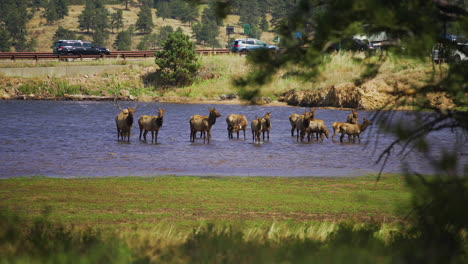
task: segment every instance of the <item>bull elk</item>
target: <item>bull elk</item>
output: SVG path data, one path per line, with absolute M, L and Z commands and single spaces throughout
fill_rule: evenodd
M 142 115 L 138 120 L 139 127 L 140 129 L 139 140 L 141 140 L 143 134 L 144 141 L 146 142 L 146 136 L 149 131 L 151 131 L 152 140 L 151 143 L 157 143 L 157 139 L 159 131 L 163 124 L 164 114 L 165 114 L 165 110 L 161 108 L 158 108 L 158 115 L 152 116 L 146 115 Z
M 122 109 L 116 100 L 114 100 L 115 105 L 118 107 L 121 112 L 116 116 L 115 121 L 116 119 L 117 135 L 117 139 L 120 140 L 124 140 L 126 136 L 127 137 L 127 141 L 130 142 L 131 131 L 134 119 L 134 114 L 137 107 Z
M 209 144 L 211 135 L 210 131 L 212 126 L 216 123 L 216 119 L 222 115 L 214 108 L 210 107 L 209 110 L 209 116 L 194 115 L 190 118 L 189 122 L 190 126 L 190 138 L 191 142 L 195 142 L 196 134 L 198 131 L 202 132 L 204 140 L 204 144 L 206 139 L 207 139 L 207 143 Z

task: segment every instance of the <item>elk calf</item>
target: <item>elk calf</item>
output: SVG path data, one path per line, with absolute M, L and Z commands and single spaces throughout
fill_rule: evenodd
M 151 131 L 152 139 L 151 143 L 157 143 L 157 139 L 159 131 L 163 124 L 164 114 L 165 114 L 165 110 L 161 108 L 158 108 L 158 115 L 152 116 L 146 115 L 142 115 L 138 120 L 139 127 L 140 129 L 139 139 L 140 141 L 143 133 L 144 142 L 145 141 L 146 143 L 146 136 L 149 131 Z

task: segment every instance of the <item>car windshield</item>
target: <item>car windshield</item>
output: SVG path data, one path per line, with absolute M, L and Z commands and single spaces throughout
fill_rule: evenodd
M 86 43 L 86 42 L 82 44 L 86 47 L 92 47 L 92 44 L 90 43 Z
M 261 41 L 257 41 L 257 45 L 265 45 L 267 44 Z
M 77 42 L 73 43 L 71 43 L 71 46 L 79 46 L 77 47 L 81 46 L 81 43 Z

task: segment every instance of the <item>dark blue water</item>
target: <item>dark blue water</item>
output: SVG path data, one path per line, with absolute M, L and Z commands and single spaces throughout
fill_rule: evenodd
M 338 137 L 335 142 L 328 138 L 324 142 L 298 143 L 295 137 L 291 137 L 288 116 L 292 113 L 302 113 L 305 108 L 226 105 L 214 105 L 222 115 L 212 129 L 211 144 L 203 144 L 203 140 L 197 140 L 194 144 L 189 141 L 189 117 L 194 114 L 207 115 L 210 105 L 145 103 L 139 103 L 130 143 L 117 141 L 115 122 L 115 117 L 120 111 L 110 102 L 0 101 L 0 178 L 39 175 L 52 177 L 69 177 L 181 175 L 254 176 L 353 176 L 379 172 L 380 165 L 375 163 L 377 156 L 393 140 L 390 136 L 379 133 L 377 126 L 373 126 L 362 134 L 360 144 L 340 143 Z M 263 116 L 267 111 L 272 113 L 272 129 L 269 141 L 258 144 L 252 144 L 250 128 L 247 132 L 247 140 L 240 139 L 228 140 L 225 118 L 230 113 L 245 114 L 250 122 L 256 116 Z M 137 118 L 143 114 L 156 115 L 158 106 L 164 108 L 166 112 L 164 123 L 159 133 L 158 144 L 143 143 L 138 140 L 138 129 Z M 427 160 L 415 154 L 403 157 L 395 154 L 388 161 L 384 172 L 401 172 L 401 164 L 402 158 L 421 173 L 432 173 L 431 167 Z M 450 148 L 456 145 L 466 149 L 466 141 L 460 141 L 451 131 L 440 131 L 431 138 L 434 149 Z M 348 111 L 316 109 L 316 118 L 323 119 L 330 130 L 332 121 L 345 121 Z M 360 118 L 369 118 L 375 113 L 360 111 Z M 134 106 L 133 102 L 120 102 L 122 107 Z M 466 156 L 462 156 L 462 162 L 466 163 Z

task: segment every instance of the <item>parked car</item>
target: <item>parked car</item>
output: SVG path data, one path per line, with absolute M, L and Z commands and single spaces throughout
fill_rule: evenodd
M 371 47 L 371 45 L 367 39 L 349 38 L 345 38 L 337 42 L 329 43 L 325 49 L 326 52 L 341 51 L 341 50 L 346 51 L 352 51 L 356 52 L 365 51 L 369 50 Z
M 66 55 L 109 55 L 110 53 L 109 49 L 102 47 L 98 47 L 90 42 L 83 41 L 79 40 L 59 40 L 54 42 L 53 51 L 55 54 Z
M 230 47 L 230 51 L 233 52 L 246 52 L 251 51 L 257 49 L 266 49 L 274 51 L 279 51 L 279 49 L 277 46 L 268 44 L 260 40 L 251 38 L 246 38 L 244 39 L 237 39 L 231 42 Z
M 445 62 L 451 62 L 458 63 L 462 61 L 468 60 L 468 40 L 464 37 L 452 35 L 447 35 L 440 39 L 440 41 L 433 46 L 431 54 L 433 62 L 437 64 Z

